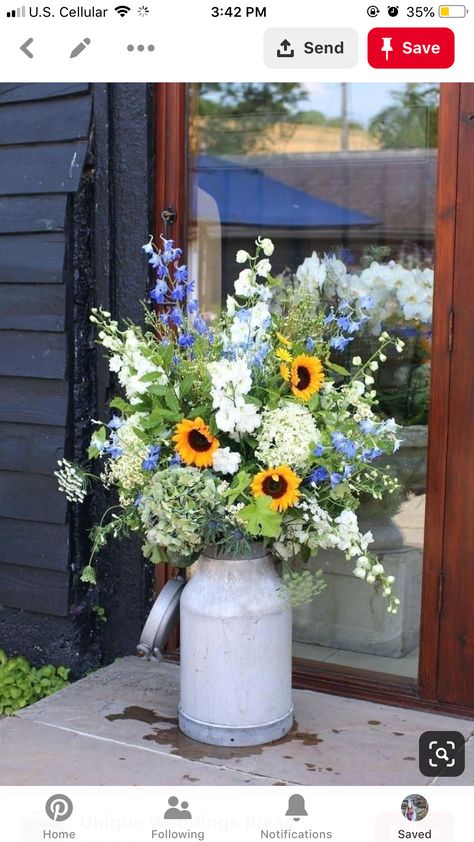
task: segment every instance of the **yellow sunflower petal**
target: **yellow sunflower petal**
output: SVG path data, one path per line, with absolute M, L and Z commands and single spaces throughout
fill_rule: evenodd
M 301 480 L 292 470 L 288 465 L 281 465 L 259 472 L 254 478 L 251 485 L 252 495 L 255 497 L 266 495 L 272 498 L 272 502 L 270 508 L 274 511 L 278 511 L 283 512 L 289 507 L 295 504 L 300 496 L 299 487 Z
M 320 390 L 324 380 L 323 366 L 319 358 L 305 355 L 301 355 L 293 359 L 291 367 L 291 377 L 290 379 L 292 391 L 294 395 L 304 401 L 309 400 L 311 396 Z
M 193 465 L 200 468 L 211 467 L 213 462 L 213 455 L 220 445 L 218 439 L 213 436 L 209 428 L 205 423 L 202 418 L 199 417 L 193 420 L 185 419 L 177 425 L 173 440 L 175 443 L 175 450 L 186 465 Z

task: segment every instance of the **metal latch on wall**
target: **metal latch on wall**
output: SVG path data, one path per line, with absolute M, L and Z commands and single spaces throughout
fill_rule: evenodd
M 161 213 L 161 219 L 164 224 L 164 234 L 165 238 L 169 238 L 169 226 L 175 224 L 177 217 L 177 213 L 176 209 L 168 205 Z

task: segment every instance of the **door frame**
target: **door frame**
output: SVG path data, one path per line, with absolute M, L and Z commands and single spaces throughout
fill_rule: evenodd
M 434 288 L 430 410 L 428 441 L 427 503 L 426 508 L 423 565 L 419 675 L 417 684 L 410 684 L 396 676 L 382 675 L 364 670 L 346 671 L 345 667 L 295 658 L 293 664 L 293 681 L 295 687 L 411 708 L 425 709 L 470 717 L 474 711 L 466 706 L 440 703 L 437 697 L 440 639 L 440 615 L 443 608 L 443 585 L 447 561 L 443 556 L 445 525 L 451 355 L 454 309 L 455 234 L 459 216 L 465 210 L 457 206 L 459 159 L 459 130 L 461 115 L 461 96 L 464 86 L 456 83 L 442 83 L 440 93 L 439 130 L 435 232 L 436 283 Z M 176 210 L 176 220 L 172 225 L 172 236 L 181 245 L 186 243 L 187 217 L 187 156 L 188 86 L 183 83 L 161 83 L 156 85 L 157 114 L 156 143 L 156 231 L 161 230 L 160 213 L 169 206 Z M 174 572 L 168 565 L 158 565 L 155 585 L 158 592 Z M 178 638 L 176 634 L 170 642 L 167 658 L 178 661 Z

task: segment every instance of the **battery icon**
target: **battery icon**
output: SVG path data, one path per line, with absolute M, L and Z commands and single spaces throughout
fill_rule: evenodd
M 439 16 L 442 18 L 465 18 L 467 11 L 466 6 L 462 5 L 443 5 L 439 7 Z

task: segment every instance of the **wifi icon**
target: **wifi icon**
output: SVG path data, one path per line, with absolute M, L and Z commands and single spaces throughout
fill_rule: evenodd
M 115 6 L 115 10 L 121 17 L 125 17 L 128 13 L 130 11 L 130 7 L 129 7 L 125 5 L 120 5 L 116 7 Z

